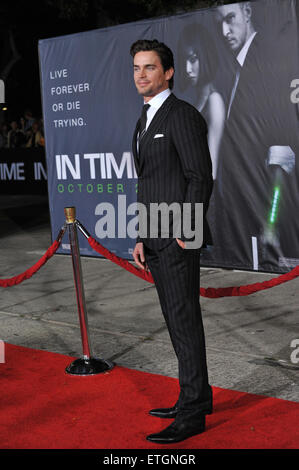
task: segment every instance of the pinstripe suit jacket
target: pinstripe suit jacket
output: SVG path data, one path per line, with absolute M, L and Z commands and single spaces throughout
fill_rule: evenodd
M 137 201 L 144 204 L 148 209 L 148 218 L 147 229 L 149 225 L 149 203 L 165 203 L 170 204 L 174 202 L 181 203 L 196 203 L 200 202 L 204 204 L 203 244 L 212 244 L 211 235 L 205 217 L 208 206 L 213 184 L 212 175 L 212 165 L 207 140 L 207 126 L 203 117 L 192 105 L 177 98 L 172 93 L 164 102 L 156 113 L 143 138 L 138 153 L 137 149 L 137 138 L 139 127 L 139 120 L 137 123 L 133 138 L 133 152 L 136 170 L 138 175 L 138 186 Z M 138 238 L 137 241 L 142 241 L 150 248 L 160 250 L 170 243 L 171 239 L 161 238 L 149 238 L 149 231 L 147 238 Z M 172 221 L 170 217 L 169 230 L 172 238 Z M 194 205 L 192 206 L 193 221 L 194 219 Z M 181 240 L 186 240 L 182 232 Z

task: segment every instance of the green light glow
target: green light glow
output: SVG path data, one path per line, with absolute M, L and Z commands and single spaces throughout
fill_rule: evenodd
M 277 217 L 278 205 L 280 193 L 280 189 L 279 187 L 275 187 L 274 189 L 274 193 L 272 205 L 270 216 L 270 223 L 273 224 L 275 223 Z

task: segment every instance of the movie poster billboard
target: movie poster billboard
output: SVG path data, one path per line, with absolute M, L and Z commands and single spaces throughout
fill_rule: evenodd
M 299 109 L 298 30 L 298 0 L 262 0 L 233 4 L 166 17 L 132 23 L 39 41 L 39 48 L 52 237 L 55 238 L 64 220 L 63 207 L 75 206 L 79 220 L 93 236 L 112 252 L 130 260 L 135 243 L 134 231 L 126 229 L 135 225 L 136 215 L 134 211 L 138 184 L 132 153 L 132 136 L 143 105 L 142 97 L 137 95 L 133 79 L 133 63 L 129 52 L 131 44 L 139 38 L 157 39 L 166 43 L 173 50 L 175 62 L 174 94 L 197 108 L 208 122 L 208 140 L 213 167 L 214 188 L 208 214 L 214 244 L 202 249 L 201 265 L 275 272 L 286 272 L 299 263 L 299 226 L 298 113 Z M 96 256 L 84 238 L 80 236 L 81 255 Z M 63 243 L 59 252 L 69 253 L 69 244 Z

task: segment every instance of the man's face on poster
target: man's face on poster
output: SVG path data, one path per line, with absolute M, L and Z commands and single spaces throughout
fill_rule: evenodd
M 237 4 L 221 6 L 217 8 L 216 16 L 216 20 L 220 27 L 223 35 L 228 45 L 233 52 L 237 54 L 242 48 L 248 39 L 249 35 L 251 20 L 251 9 L 250 4 L 247 2 L 242 4 L 238 3 Z

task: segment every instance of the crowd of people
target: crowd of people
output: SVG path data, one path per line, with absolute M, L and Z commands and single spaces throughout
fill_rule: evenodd
M 23 116 L 18 119 L 11 120 L 10 122 L 5 121 L 0 124 L 0 148 L 21 148 L 44 147 L 45 140 L 44 142 L 43 120 L 40 118 L 35 118 L 30 110 L 26 110 Z

